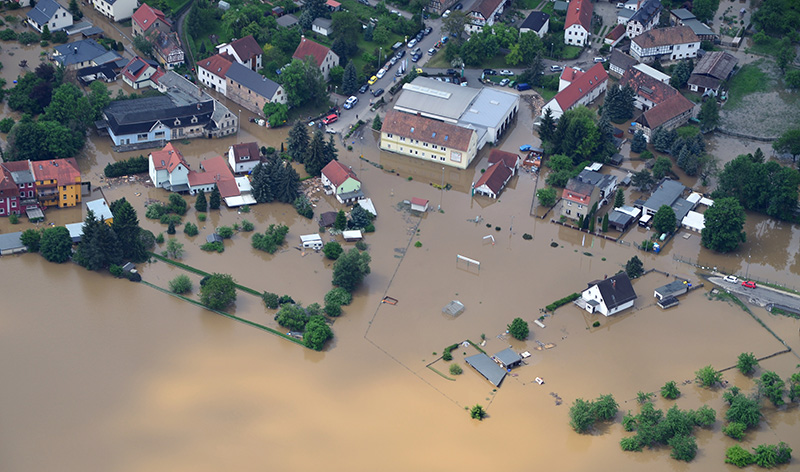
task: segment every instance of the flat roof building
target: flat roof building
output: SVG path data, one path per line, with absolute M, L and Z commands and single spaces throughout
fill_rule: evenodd
M 499 387 L 503 380 L 507 372 L 496 363 L 487 355 L 482 353 L 471 356 L 466 357 L 465 362 L 475 369 L 491 383 L 497 387 Z

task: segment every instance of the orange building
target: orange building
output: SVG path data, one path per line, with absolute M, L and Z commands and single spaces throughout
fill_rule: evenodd
M 81 202 L 81 175 L 76 161 L 73 157 L 65 159 L 54 159 L 43 161 L 31 161 L 30 166 L 34 175 L 37 197 L 41 205 L 45 207 L 56 206 L 60 208 L 75 206 Z

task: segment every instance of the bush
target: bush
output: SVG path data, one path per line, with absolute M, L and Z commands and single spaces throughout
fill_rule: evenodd
M 0 132 L 5 133 L 9 133 L 9 132 L 15 123 L 14 119 L 12 118 L 3 118 L 5 119 L 0 120 Z
M 349 305 L 352 300 L 352 295 L 346 290 L 340 287 L 336 287 L 327 292 L 324 298 L 325 305 Z
M 305 311 L 301 306 L 293 304 L 283 304 L 277 314 L 275 318 L 280 326 L 287 328 L 293 331 L 303 331 L 309 319 L 309 317 Z
M 457 343 L 446 347 L 443 352 L 442 358 L 446 361 L 450 361 L 452 360 L 452 356 L 451 351 L 458 348 L 458 344 Z
M 129 281 L 135 282 L 139 282 L 142 280 L 141 276 L 138 272 L 136 273 L 130 272 L 126 272 L 125 275 Z
M 515 338 L 519 340 L 523 340 L 527 338 L 529 334 L 529 328 L 528 323 L 520 318 L 516 318 L 507 326 L 510 334 Z
M 677 398 L 680 394 L 680 391 L 677 386 L 675 381 L 668 381 L 661 389 L 661 395 L 665 398 L 673 400 Z
M 294 200 L 294 206 L 298 214 L 308 219 L 312 219 L 314 214 L 312 205 L 305 196 L 301 196 Z
M 325 244 L 322 250 L 326 258 L 331 260 L 335 260 L 339 258 L 343 252 L 341 245 L 337 242 L 333 241 Z
M 595 328 L 600 326 L 600 322 L 598 321 L 594 321 L 596 322 L 593 322 L 592 326 L 595 327 Z
M 21 44 L 25 45 L 29 45 L 35 43 L 40 42 L 41 39 L 39 34 L 32 32 L 25 32 L 17 34 L 17 41 Z
M 289 304 L 295 304 L 295 302 L 291 296 L 287 295 L 282 295 L 279 299 L 279 303 L 280 305 Z
M 241 226 L 241 230 L 244 232 L 249 232 L 254 230 L 254 224 L 248 220 L 247 221 L 246 219 L 242 221 Z
M 702 387 L 709 388 L 713 387 L 721 381 L 722 375 L 721 373 L 716 372 L 714 368 L 710 365 L 709 365 L 702 368 L 696 372 L 696 376 L 698 380 L 700 380 Z
M 279 296 L 274 293 L 265 291 L 262 295 L 262 298 L 267 308 L 273 309 L 277 309 L 279 306 Z
M 217 229 L 216 233 L 221 237 L 224 239 L 231 239 L 234 233 L 234 229 L 232 227 L 228 226 L 222 226 Z
M 104 169 L 105 176 L 109 178 L 142 173 L 147 173 L 149 169 L 148 159 L 142 155 L 117 162 L 107 164 Z
M 546 306 L 546 311 L 555 311 L 557 308 L 573 301 L 580 297 L 580 294 L 574 293 L 570 295 L 554 302 Z M 551 245 L 552 247 L 557 247 L 558 245 L 556 242 L 554 246 L 552 242 Z
M 305 332 L 303 336 L 304 343 L 308 348 L 319 351 L 324 347 L 325 342 L 333 337 L 333 332 L 322 316 L 311 316 L 305 327 Z
M 191 291 L 192 287 L 192 283 L 190 278 L 186 274 L 182 274 L 177 276 L 169 282 L 169 287 L 172 292 L 178 294 L 182 294 Z
M 7 29 L 0 31 L 0 40 L 7 41 L 15 40 L 17 37 L 17 33 L 15 32 L 11 29 L 7 28 Z
M 190 222 L 187 222 L 184 227 L 184 233 L 188 236 L 196 236 L 199 232 L 197 226 Z
M 363 251 L 367 250 L 368 248 L 367 244 L 362 240 L 355 243 L 355 247 L 360 250 Z
M 740 446 L 735 445 L 727 449 L 726 454 L 725 463 L 729 463 L 741 468 L 745 467 L 753 463 L 755 460 L 754 456 Z
M 454 363 L 450 365 L 449 371 L 451 375 L 461 375 L 463 372 L 463 370 L 458 363 Z
M 341 315 L 342 311 L 342 309 L 340 305 L 334 304 L 326 304 L 324 308 L 325 313 L 329 316 L 332 317 L 337 317 Z
M 207 217 L 205 213 L 198 213 L 197 216 L 198 221 L 203 222 L 205 222 Z
M 417 248 L 421 248 L 422 247 L 422 243 L 420 241 L 416 241 L 418 242 L 415 242 L 414 246 Z
M 8 218 L 9 222 L 13 225 L 15 225 L 19 223 L 19 219 L 18 215 L 14 214 L 10 214 Z
M 115 264 L 111 264 L 109 267 L 109 271 L 114 277 L 118 277 L 118 278 L 123 276 L 123 270 L 120 266 Z
M 224 252 L 224 243 L 217 241 L 213 242 L 209 242 L 205 243 L 201 246 L 201 250 L 208 252 L 216 252 L 220 253 Z
M 183 215 L 187 212 L 188 208 L 188 204 L 186 200 L 180 195 L 176 193 L 171 193 L 169 197 L 169 201 L 168 210 L 169 211 L 178 215 Z
M 163 233 L 160 233 L 156 236 L 155 241 L 158 244 L 163 244 L 165 239 Z
M 167 234 L 172 235 L 176 234 L 175 223 L 172 221 L 170 221 L 167 230 Z
M 745 424 L 737 422 L 731 422 L 722 429 L 723 434 L 737 440 L 741 440 L 744 438 L 745 434 L 747 428 Z
M 525 240 L 532 240 L 533 238 L 533 236 L 532 235 L 528 233 L 524 233 L 522 237 Z
M 284 243 L 285 236 L 288 232 L 288 227 L 284 225 L 277 226 L 272 223 L 265 232 L 264 234 L 254 233 L 251 239 L 251 244 L 253 248 L 272 254 L 277 251 L 278 247 Z
M 242 213 L 250 213 L 251 208 L 250 207 L 249 205 L 244 205 L 239 208 L 239 212 Z
M 163 203 L 159 202 L 155 202 L 147 206 L 145 214 L 146 218 L 151 219 L 159 219 L 167 213 L 167 208 Z
M 363 231 L 366 233 L 370 233 L 375 232 L 375 227 L 373 223 L 371 223 L 366 226 L 365 226 Z
M 175 226 L 181 224 L 181 220 L 180 216 L 172 214 L 164 214 L 159 219 L 160 223 L 166 225 L 171 225 Z

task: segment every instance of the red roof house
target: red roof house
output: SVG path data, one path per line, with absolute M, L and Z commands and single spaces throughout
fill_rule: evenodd
M 350 201 L 354 201 L 363 196 L 361 189 L 361 183 L 352 169 L 342 164 L 338 161 L 334 160 L 327 164 L 321 171 L 321 179 L 323 186 L 326 190 L 326 194 L 334 194 L 341 204 Z
M 154 27 L 160 31 L 166 33 L 170 31 L 172 26 L 170 22 L 166 18 L 164 13 L 160 10 L 147 5 L 146 3 L 143 3 L 134 13 L 132 17 L 132 32 L 133 36 L 145 35 L 149 33 L 150 28 Z
M 565 44 L 583 46 L 588 43 L 591 29 L 591 24 L 593 5 L 590 0 L 573 0 L 568 4 L 566 20 L 564 25 L 565 31 Z
M 217 50 L 220 54 L 224 53 L 228 54 L 236 61 L 254 71 L 260 70 L 262 66 L 262 50 L 252 35 L 247 36 L 228 43 L 217 46 Z
M 305 60 L 306 57 L 311 56 L 327 81 L 329 74 L 331 68 L 339 64 L 339 57 L 327 47 L 308 39 L 303 36 L 300 43 L 296 49 L 292 57 L 294 59 Z
M 481 176 L 479 180 L 475 183 L 474 188 L 475 193 L 482 194 L 496 199 L 502 190 L 513 175 L 512 170 L 503 163 L 498 163 L 490 166 Z
M 608 75 L 602 64 L 598 63 L 590 69 L 571 82 L 567 87 L 562 90 L 546 105 L 542 108 L 542 116 L 548 108 L 556 119 L 568 110 L 582 105 L 586 106 L 596 99 L 602 93 L 606 91 L 608 79 Z
M 497 149 L 493 149 L 489 155 L 488 161 L 491 166 L 501 163 L 512 170 L 512 175 L 515 173 L 520 163 L 521 159 L 518 154 L 504 151 Z

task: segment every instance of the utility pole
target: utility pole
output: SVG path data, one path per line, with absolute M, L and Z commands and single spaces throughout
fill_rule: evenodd
M 440 201 L 439 208 L 437 209 L 441 210 L 443 196 L 444 186 L 444 180 L 445 168 L 443 165 L 442 170 L 442 181 L 440 191 Z

